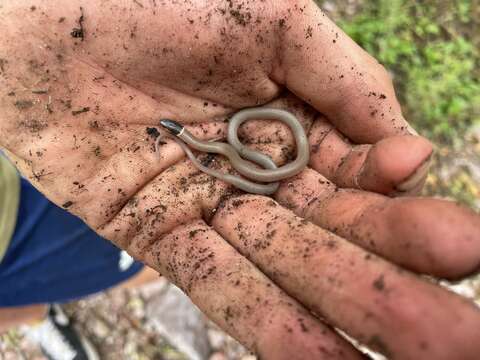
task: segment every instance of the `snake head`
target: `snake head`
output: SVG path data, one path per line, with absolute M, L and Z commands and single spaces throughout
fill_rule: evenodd
M 160 125 L 167 129 L 170 133 L 176 136 L 178 135 L 183 131 L 184 127 L 176 121 L 168 119 L 163 119 L 161 120 L 160 121 Z

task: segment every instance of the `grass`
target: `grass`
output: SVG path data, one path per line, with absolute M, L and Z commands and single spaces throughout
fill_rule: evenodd
M 393 73 L 395 85 L 407 119 L 420 131 L 437 142 L 452 144 L 462 139 L 465 132 L 473 123 L 480 121 L 480 33 L 474 31 L 480 26 L 480 2 L 465 0 L 436 1 L 382 0 L 359 1 L 353 15 L 346 12 L 347 4 L 353 1 L 335 1 L 339 10 L 335 15 L 337 22 L 351 37 L 389 69 Z

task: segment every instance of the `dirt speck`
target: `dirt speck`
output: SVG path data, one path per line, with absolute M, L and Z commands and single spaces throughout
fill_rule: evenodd
M 90 108 L 88 107 L 83 107 L 77 110 L 73 110 L 72 113 L 73 116 L 76 116 L 80 114 L 85 113 L 90 111 Z
M 64 208 L 68 208 L 73 205 L 73 202 L 72 201 L 68 201 L 66 202 L 61 206 Z
M 19 126 L 29 130 L 32 133 L 37 133 L 44 129 L 48 127 L 48 125 L 44 122 L 40 121 L 36 119 L 26 119 L 19 122 Z
M 302 318 L 298 318 L 299 326 L 300 324 L 301 331 L 305 333 L 309 331 L 309 330 L 305 324 L 304 323 L 304 319 Z
M 21 110 L 29 109 L 29 108 L 33 107 L 34 103 L 32 101 L 28 100 L 18 100 L 14 103 L 15 107 L 16 107 Z
M 374 290 L 375 289 L 379 291 L 383 291 L 385 288 L 385 283 L 384 276 L 382 273 L 373 283 Z
M 153 127 L 147 127 L 146 129 L 146 133 L 151 137 L 154 139 L 157 139 L 160 134 L 160 133 L 157 128 Z
M 0 71 L 3 72 L 5 71 L 5 65 L 9 62 L 6 59 L 0 58 Z
M 249 24 L 252 17 L 250 12 L 246 12 L 242 11 L 240 7 L 236 9 L 230 9 L 229 14 L 235 19 L 236 23 L 240 25 L 245 27 L 248 23 Z M 232 6 L 231 2 L 230 4 L 230 8 Z
M 80 27 L 77 27 L 73 28 L 70 34 L 73 38 L 80 38 L 82 42 L 83 41 L 85 37 L 85 32 L 83 22 L 84 24 L 84 18 L 83 9 L 81 6 L 80 9 L 81 14 L 77 21 L 79 26 Z
M 308 26 L 306 30 L 306 34 L 305 38 L 307 39 L 312 37 L 313 35 L 313 28 L 310 26 Z

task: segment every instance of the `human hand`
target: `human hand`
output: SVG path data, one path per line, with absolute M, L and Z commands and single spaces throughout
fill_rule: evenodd
M 268 359 L 356 359 L 361 356 L 329 326 L 340 328 L 358 340 L 393 358 L 475 359 L 479 351 L 480 313 L 472 304 L 421 278 L 418 274 L 455 279 L 476 271 L 480 262 L 479 217 L 472 212 L 445 201 L 413 198 L 391 199 L 379 194 L 415 193 L 422 185 L 432 148 L 425 139 L 409 135 L 387 73 L 328 20 L 312 1 L 234 1 L 186 2 L 151 0 L 115 1 L 73 1 L 61 3 L 49 0 L 35 4 L 4 1 L 0 7 L 0 74 L 1 144 L 25 176 L 52 200 L 85 220 L 93 229 L 178 284 L 207 315 L 251 349 Z M 225 184 L 196 171 L 176 143 L 166 138 L 158 156 L 152 151 L 159 118 L 171 118 L 190 125 L 190 130 L 204 139 L 224 136 L 228 115 L 241 108 L 260 105 L 282 108 L 293 112 L 307 128 L 312 150 L 310 167 L 293 179 L 284 182 L 273 200 L 265 197 L 239 194 Z M 281 124 L 261 120 L 249 122 L 242 130 L 243 139 L 283 164 L 295 150 L 291 135 Z M 228 170 L 228 163 L 217 158 L 209 165 Z

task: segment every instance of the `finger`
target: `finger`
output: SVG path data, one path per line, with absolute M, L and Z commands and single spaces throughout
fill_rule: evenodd
M 315 358 L 357 359 L 360 355 L 332 330 L 315 319 L 297 303 L 274 285 L 250 263 L 232 248 L 200 219 L 211 217 L 220 201 L 231 192 L 229 186 L 199 171 L 188 160 L 184 160 L 181 154 L 178 162 L 143 186 L 121 209 L 112 219 L 98 228 L 99 233 L 127 251 L 135 258 L 158 270 L 184 289 L 203 311 L 236 338 L 268 359 L 301 359 L 314 354 Z M 217 168 L 227 165 L 215 159 L 208 165 Z
M 213 212 L 219 202 L 228 192 L 228 187 L 215 179 L 197 171 L 186 159 L 165 171 L 139 191 L 110 222 L 99 229 L 101 234 L 129 252 L 133 256 L 167 276 L 187 293 L 205 313 L 236 338 L 253 350 L 271 359 L 305 358 L 305 354 L 310 352 L 321 358 L 329 354 L 334 358 L 357 358 L 355 351 L 332 331 L 313 318 L 298 304 L 281 291 L 199 219 Z M 289 339 L 290 348 L 286 349 L 285 337 Z M 209 166 L 222 166 L 214 162 Z M 266 330 L 272 328 L 274 332 Z
M 279 68 L 273 75 L 274 80 L 287 86 L 290 90 L 329 118 L 337 129 L 356 143 L 374 143 L 389 136 L 412 133 L 409 126 L 403 117 L 389 75 L 383 67 L 356 44 L 323 13 L 314 1 L 302 0 L 294 4 L 284 3 L 284 18 L 280 19 L 281 43 L 281 56 Z
M 423 198 L 414 198 L 392 199 L 373 193 L 339 189 L 313 170 L 306 170 L 286 184 L 282 184 L 275 197 L 281 204 L 286 205 L 298 215 L 355 243 L 368 250 L 414 271 L 443 278 L 456 279 L 480 270 L 480 217 L 470 210 L 447 201 Z
M 149 265 L 157 269 L 181 287 L 202 311 L 220 326 L 264 359 L 361 359 L 360 354 L 349 344 L 331 329 L 317 320 L 297 302 L 288 296 L 226 242 L 214 231 L 202 221 L 195 221 L 172 231 L 157 240 L 148 250 L 143 260 Z
M 215 216 L 212 224 L 217 231 L 283 289 L 331 324 L 345 331 L 354 338 L 391 358 L 410 359 L 432 358 L 437 359 L 475 359 L 480 351 L 480 344 L 474 340 L 480 336 L 480 311 L 470 303 L 444 289 L 422 280 L 343 239 L 328 232 L 307 221 L 297 217 L 268 198 L 250 195 L 229 200 Z
M 353 145 L 330 124 L 324 116 L 319 115 L 310 107 L 293 95 L 287 94 L 265 106 L 291 111 L 295 115 L 308 131 L 311 153 L 310 166 L 334 182 L 340 187 L 358 188 L 393 195 L 403 195 L 412 194 L 420 189 L 425 180 L 429 168 L 432 146 L 426 139 L 415 136 L 399 136 L 385 139 L 374 145 Z M 239 134 L 243 142 L 248 144 L 256 150 L 269 153 L 279 166 L 295 158 L 295 141 L 290 131 L 286 125 L 277 121 L 251 120 L 243 125 L 240 129 Z
M 433 152 L 432 145 L 425 139 L 421 137 L 408 135 L 391 137 L 381 140 L 373 145 L 353 145 L 330 124 L 324 117 L 320 116 L 312 125 L 309 135 L 309 139 L 311 150 L 310 166 L 341 187 L 362 189 L 385 194 L 411 194 L 416 190 L 421 187 L 425 180 L 429 168 L 431 156 Z

